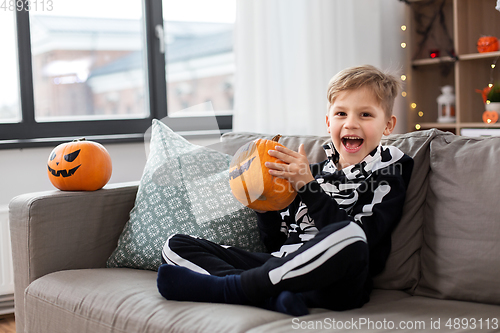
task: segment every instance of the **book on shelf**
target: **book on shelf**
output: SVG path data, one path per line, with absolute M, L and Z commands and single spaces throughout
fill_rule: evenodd
M 488 129 L 482 128 L 462 128 L 460 133 L 462 136 L 475 137 L 485 137 L 500 136 L 500 128 L 486 128 Z

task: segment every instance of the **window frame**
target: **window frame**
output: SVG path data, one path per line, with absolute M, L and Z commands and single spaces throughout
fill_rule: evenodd
M 23 148 L 28 147 L 51 146 L 77 138 L 82 137 L 102 143 L 119 143 L 143 141 L 145 132 L 151 125 L 153 119 L 167 119 L 169 127 L 187 137 L 194 136 L 207 135 L 230 131 L 232 127 L 232 115 L 215 116 L 219 127 L 219 132 L 209 127 L 211 122 L 207 122 L 205 117 L 168 117 L 167 100 L 165 54 L 160 52 L 160 40 L 156 35 L 156 28 L 159 24 L 163 29 L 162 0 L 143 0 L 144 12 L 144 24 L 146 53 L 148 102 L 150 111 L 150 115 L 146 118 L 53 121 L 47 122 L 37 122 L 35 116 L 29 15 L 28 11 L 16 11 L 17 50 L 19 73 L 19 85 L 21 114 L 22 118 L 20 122 L 12 123 L 0 123 L 0 148 Z M 164 52 L 169 52 L 166 46 Z

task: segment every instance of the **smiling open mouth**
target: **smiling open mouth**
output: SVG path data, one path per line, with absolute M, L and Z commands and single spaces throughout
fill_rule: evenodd
M 355 136 L 346 136 L 341 139 L 341 140 L 344 147 L 348 150 L 355 150 L 359 148 L 363 143 L 364 140 L 362 138 Z
M 56 177 L 62 176 L 63 177 L 67 177 L 72 176 L 81 165 L 78 165 L 77 167 L 67 170 L 55 170 L 51 168 L 48 165 L 48 169 L 51 174 Z

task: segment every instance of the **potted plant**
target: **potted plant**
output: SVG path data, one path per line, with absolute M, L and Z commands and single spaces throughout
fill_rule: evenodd
M 485 105 L 486 111 L 495 111 L 500 114 L 500 84 L 497 84 L 492 87 L 491 88 L 487 94 Z

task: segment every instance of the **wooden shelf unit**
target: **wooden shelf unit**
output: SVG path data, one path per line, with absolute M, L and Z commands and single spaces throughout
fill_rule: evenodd
M 419 129 L 437 128 L 459 134 L 462 128 L 500 128 L 500 124 L 485 124 L 482 120 L 482 115 L 485 110 L 481 95 L 475 90 L 484 88 L 490 83 L 491 65 L 500 55 L 500 51 L 487 53 L 477 53 L 477 40 L 482 36 L 490 35 L 500 38 L 500 12 L 495 9 L 497 0 L 445 0 L 443 9 L 446 29 L 453 40 L 452 43 L 441 26 L 438 15 L 427 40 L 422 44 L 422 36 L 416 33 L 418 28 L 414 15 L 413 6 L 418 5 L 427 17 L 433 17 L 443 1 L 437 0 L 426 6 L 427 1 L 413 1 L 407 8 L 407 34 L 408 62 L 409 66 L 406 85 L 408 110 L 408 130 L 413 131 Z M 453 85 L 456 98 L 456 121 L 452 123 L 437 123 L 438 109 L 437 98 L 441 93 L 441 87 L 446 85 Z M 441 57 L 435 58 L 429 58 L 431 50 L 440 50 Z M 500 68 L 493 72 L 494 82 L 500 82 Z M 421 117 L 418 112 L 424 112 Z M 415 109 L 410 105 L 416 104 Z M 423 23 L 428 24 L 429 20 Z

